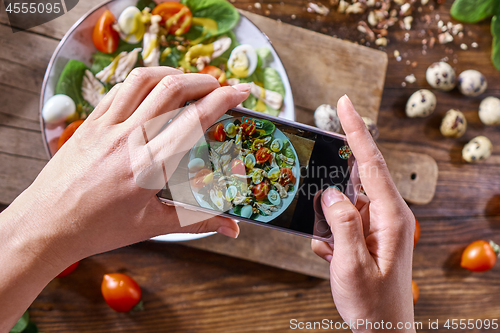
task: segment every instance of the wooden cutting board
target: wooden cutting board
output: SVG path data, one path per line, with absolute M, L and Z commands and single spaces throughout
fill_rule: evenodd
M 239 11 L 255 24 L 268 36 L 286 69 L 293 93 L 296 109 L 304 111 L 305 117 L 299 117 L 297 121 L 314 125 L 312 114 L 318 105 L 325 103 L 335 105 L 341 96 L 348 94 L 359 113 L 376 121 L 384 85 L 385 76 L 388 60 L 386 53 L 280 22 L 245 11 Z M 325 279 L 329 279 L 329 265 L 312 252 L 310 239 L 246 223 L 240 223 L 241 232 L 239 238 L 235 240 L 219 235 L 182 243 L 197 248 L 253 261 Z M 408 201 L 420 204 L 428 203 L 433 197 L 437 179 L 437 163 L 428 155 L 391 150 L 381 147 L 391 173 L 402 196 Z

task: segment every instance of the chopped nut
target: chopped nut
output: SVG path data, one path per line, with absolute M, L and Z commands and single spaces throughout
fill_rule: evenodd
M 373 29 L 374 32 L 378 34 L 379 37 L 384 37 L 388 35 L 388 30 L 386 29 Z
M 178 50 L 182 52 L 186 51 L 186 47 L 182 46 L 183 45 L 179 45 L 177 46 L 177 50 Z
M 452 35 L 448 32 L 445 32 L 438 35 L 438 39 L 440 44 L 444 44 L 452 42 L 454 39 Z
M 416 76 L 415 78 L 414 74 L 411 74 L 405 77 L 405 81 L 411 84 L 416 82 Z
M 364 12 L 365 10 L 362 3 L 358 2 L 349 5 L 345 11 L 345 13 L 350 14 L 359 14 Z
M 452 33 L 453 35 L 457 35 L 459 32 L 463 31 L 463 25 L 461 24 L 455 24 L 457 25 L 453 25 L 452 29 Z
M 390 12 L 390 16 L 392 17 L 396 17 L 398 15 L 398 11 L 396 9 L 392 9 Z
M 439 22 L 438 20 L 437 26 L 440 30 L 444 25 L 444 23 L 441 19 Z
M 453 27 L 453 23 L 452 22 L 448 22 L 447 25 L 447 27 L 450 31 Z
M 467 50 L 468 48 L 468 47 L 465 43 L 461 43 L 463 44 L 460 44 L 460 48 L 463 50 Z
M 430 0 L 421 0 L 421 4 L 423 5 L 427 5 L 429 1 Z
M 368 23 L 372 26 L 376 26 L 378 24 L 378 20 L 377 16 L 376 16 L 374 11 L 371 11 L 368 16 L 367 19 Z
M 474 48 L 478 48 L 478 43 L 474 42 L 472 44 L 471 42 L 471 47 Z
M 296 19 L 296 15 L 294 14 L 292 14 L 291 17 L 292 20 L 295 20 Z
M 464 33 L 463 32 L 459 32 L 458 35 L 459 38 L 462 39 L 464 35 Z
M 272 9 L 273 8 L 272 4 L 268 4 L 267 7 L 268 9 Z
M 359 31 L 366 34 L 368 40 L 371 41 L 375 40 L 375 36 L 374 32 L 370 29 L 367 23 L 363 21 L 360 21 L 358 24 L 357 28 L 358 30 Z
M 400 56 L 400 52 L 397 50 L 395 50 L 394 53 L 394 57 L 396 58 Z
M 344 0 L 340 0 L 339 3 L 337 10 L 337 11 L 341 13 L 345 13 L 347 8 L 349 7 L 349 4 Z
M 388 42 L 387 39 L 388 38 L 382 37 L 380 38 L 379 38 L 375 40 L 375 44 L 379 46 L 386 46 Z
M 405 33 L 404 40 L 406 42 L 409 40 L 410 36 L 410 34 L 409 33 Z
M 376 0 L 367 0 L 366 3 L 367 6 L 370 7 L 374 7 L 376 3 Z
M 266 16 L 270 15 L 270 11 L 266 9 L 264 12 L 264 13 Z
M 314 12 L 318 14 L 326 16 L 329 12 L 329 9 L 323 5 L 321 4 L 309 3 L 308 6 L 307 11 L 310 12 Z
M 395 3 L 399 5 L 401 5 L 405 4 L 405 0 L 393 0 L 394 2 Z
M 411 12 L 411 5 L 408 3 L 406 3 L 402 5 L 400 9 L 400 15 L 401 15 L 405 16 L 410 14 Z
M 414 68 L 419 64 L 415 61 L 413 61 L 411 64 L 412 67 Z
M 429 43 L 429 48 L 433 49 L 432 48 L 434 47 L 436 39 L 435 37 L 431 37 Z
M 254 2 L 254 7 L 257 9 L 261 9 L 262 5 L 261 7 L 261 3 L 257 2 L 255 4 Z
M 406 87 L 406 82 L 402 82 L 401 85 L 402 87 Z
M 405 29 L 407 30 L 411 30 L 411 25 L 413 21 L 413 17 L 412 16 L 408 16 L 403 19 Z

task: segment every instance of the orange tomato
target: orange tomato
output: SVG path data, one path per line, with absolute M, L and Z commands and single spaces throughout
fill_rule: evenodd
M 244 123 L 241 125 L 244 133 L 249 136 L 255 133 L 256 129 L 256 126 L 254 122 L 253 121 L 250 123 Z
M 483 272 L 491 269 L 495 265 L 499 251 L 500 249 L 498 245 L 492 242 L 489 243 L 483 240 L 479 240 L 473 242 L 467 246 L 462 254 L 461 261 L 461 267 L 476 272 Z
M 165 25 L 165 26 L 170 34 L 176 35 L 180 35 L 184 34 L 189 31 L 191 26 L 192 16 L 190 9 L 186 6 L 178 2 L 169 1 L 158 4 L 153 10 L 152 13 L 154 15 L 159 15 L 163 18 L 160 24 Z
M 226 74 L 219 68 L 214 66 L 209 65 L 204 67 L 201 71 L 198 72 L 201 74 L 208 74 L 216 78 L 221 86 L 227 86 Z
M 253 193 L 256 199 L 259 200 L 266 198 L 269 192 L 269 186 L 267 183 L 263 182 L 262 182 L 258 184 L 253 188 Z
M 199 188 L 206 186 L 209 182 L 204 182 L 205 178 L 210 174 L 213 172 L 208 169 L 201 169 L 191 180 L 192 187 Z
M 214 132 L 214 136 L 217 141 L 224 141 L 226 137 L 226 134 L 224 129 L 224 125 L 221 123 L 219 123 L 216 127 Z
M 420 225 L 417 219 L 415 217 L 415 224 L 414 241 L 414 247 L 415 247 L 419 240 L 421 234 L 421 230 Z
M 69 124 L 64 130 L 59 138 L 58 143 L 58 150 L 68 141 L 77 129 L 84 121 L 85 120 L 78 120 Z
M 71 265 L 60 273 L 57 277 L 60 278 L 64 277 L 72 273 L 77 267 L 79 263 L 79 261 L 78 261 Z
M 412 280 L 412 289 L 413 303 L 415 305 L 419 298 L 419 288 L 417 284 Z
M 101 16 L 98 20 L 94 28 L 92 37 L 95 47 L 100 51 L 107 54 L 113 53 L 117 49 L 119 42 L 119 36 L 118 32 L 113 29 L 112 25 L 116 20 L 113 14 L 107 9 Z
M 101 287 L 102 294 L 107 304 L 114 310 L 118 312 L 129 312 L 140 302 L 142 294 L 142 290 L 135 280 L 124 274 L 118 273 L 104 275 Z

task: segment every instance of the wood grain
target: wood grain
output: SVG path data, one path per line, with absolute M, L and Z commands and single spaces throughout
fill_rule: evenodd
M 500 265 L 483 274 L 472 274 L 459 268 L 460 253 L 466 245 L 475 239 L 500 240 L 500 132 L 498 128 L 482 126 L 477 116 L 477 108 L 482 97 L 489 95 L 500 97 L 500 78 L 490 62 L 491 38 L 488 22 L 467 26 L 475 35 L 480 48 L 463 51 L 457 45 L 438 45 L 423 56 L 421 40 L 417 37 L 424 24 L 417 18 L 409 42 L 402 40 L 406 32 L 394 27 L 389 37 L 390 43 L 386 50 L 390 59 L 379 114 L 380 143 L 387 149 L 427 154 L 436 160 L 439 170 L 435 197 L 430 204 L 410 206 L 421 223 L 422 235 L 414 253 L 413 276 L 420 288 L 420 298 L 415 307 L 415 320 L 423 322 L 440 319 L 440 330 L 423 329 L 418 332 L 450 332 L 441 325 L 449 318 L 497 318 L 500 311 L 499 284 Z M 146 242 L 85 259 L 73 275 L 51 282 L 32 305 L 29 313 L 43 332 L 224 332 L 289 331 L 290 319 L 295 318 L 302 321 L 341 320 L 333 304 L 328 281 L 180 245 Z M 432 62 L 443 58 L 445 47 L 452 48 L 458 60 L 454 65 L 458 71 L 471 68 L 479 70 L 487 76 L 489 89 L 479 98 L 465 98 L 455 91 L 450 93 L 436 92 L 438 106 L 434 115 L 423 119 L 409 119 L 404 116 L 404 106 L 409 96 L 418 88 L 429 88 L 425 81 L 425 69 Z M 44 68 L 35 71 L 24 68 L 13 59 L 6 59 L 3 46 L 8 40 L 13 46 L 22 33 L 10 34 L 2 30 L 0 55 L 0 134 L 5 127 L 36 130 L 38 84 L 27 83 L 28 90 L 21 80 L 42 80 Z M 326 18 L 306 11 L 307 1 L 298 0 L 261 2 L 261 9 L 254 8 L 254 1 L 235 1 L 236 7 L 263 15 L 271 4 L 270 17 L 308 29 L 354 40 L 360 38 L 355 28 L 361 17 L 357 15 L 347 16 L 332 11 Z M 143 286 L 146 311 L 129 315 L 115 313 L 103 303 L 99 290 L 102 274 L 116 271 L 127 272 Z M 14 178 L 16 183 L 0 189 L 0 202 L 9 203 L 18 191 L 32 181 L 45 162 L 11 154 L 0 151 L 0 185 Z M 32 31 L 29 38 L 41 38 L 53 47 L 79 16 L 99 1 L 82 1 L 69 13 Z M 460 162 L 461 148 L 466 141 L 479 134 L 488 136 L 494 144 L 493 156 L 482 164 L 470 165 Z M 439 122 L 443 114 L 451 107 L 463 110 L 470 126 L 464 137 L 459 139 L 443 138 L 439 133 Z M 299 107 L 297 121 L 312 123 L 312 110 Z M 26 44 L 18 44 L 17 54 L 30 52 L 34 58 L 40 59 L 36 52 Z M 433 12 L 447 20 L 451 0 Z M 405 76 L 414 73 L 417 83 L 401 86 Z M 398 63 L 393 55 L 395 49 L 408 56 Z M 0 5 L 0 22 L 5 22 L 4 6 Z M 406 64 L 406 59 L 417 63 L 416 68 Z M 484 329 L 473 332 L 494 332 Z M 52 52 L 48 50 L 46 61 Z

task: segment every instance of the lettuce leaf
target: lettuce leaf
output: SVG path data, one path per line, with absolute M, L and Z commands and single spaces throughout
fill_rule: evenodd
M 167 66 L 175 68 L 179 67 L 179 59 L 180 61 L 182 55 L 180 51 L 176 48 L 175 47 L 171 47 L 171 51 L 169 55 L 165 57 L 166 58 L 160 61 L 160 66 Z M 163 48 L 159 51 L 163 52 L 166 48 Z
M 156 6 L 156 2 L 153 0 L 139 0 L 136 5 L 137 8 L 142 11 L 143 10 L 147 7 L 149 7 L 152 11 Z
M 263 77 L 263 81 L 264 87 L 265 89 L 277 92 L 283 96 L 284 99 L 285 93 L 285 88 L 282 80 L 279 73 L 273 68 L 269 67 L 262 69 Z
M 215 32 L 208 31 L 205 37 L 208 38 L 226 33 L 233 29 L 239 19 L 239 14 L 235 7 L 225 0 L 181 0 L 181 3 L 189 7 L 194 17 L 209 18 L 217 22 L 218 28 Z
M 491 58 L 493 63 L 496 68 L 496 69 L 500 71 L 500 20 L 497 14 L 492 18 L 491 25 L 491 32 L 493 37 L 492 48 L 492 53 Z
M 495 14 L 499 6 L 498 4 L 499 0 L 455 0 L 451 8 L 450 13 L 453 18 L 466 23 L 474 23 L 478 22 Z
M 70 59 L 64 68 L 60 76 L 55 89 L 55 94 L 63 94 L 68 96 L 73 99 L 77 107 L 77 111 L 80 112 L 84 111 L 88 113 L 92 111 L 93 107 L 83 98 L 81 90 L 82 88 L 82 83 L 85 72 L 88 68 L 83 62 L 76 60 Z

